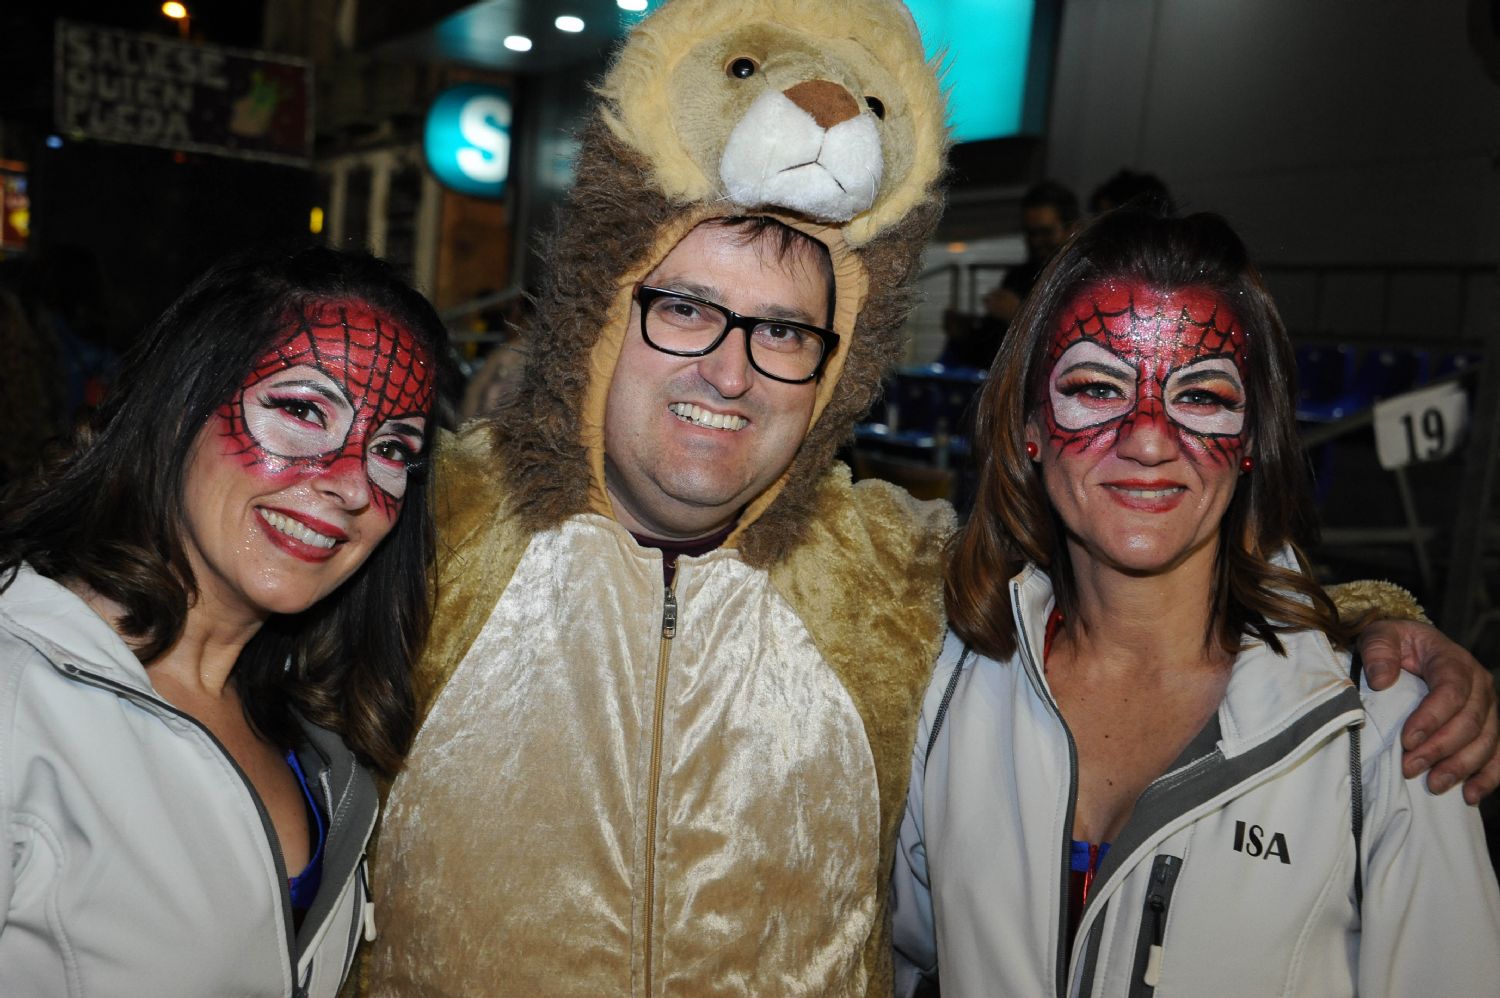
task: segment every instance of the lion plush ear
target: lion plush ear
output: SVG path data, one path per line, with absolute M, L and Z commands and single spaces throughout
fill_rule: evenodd
M 740 210 L 783 210 L 841 226 L 851 247 L 865 244 L 929 196 L 941 173 L 946 141 L 943 98 L 909 12 L 897 0 L 846 0 L 837 4 L 791 0 L 671 0 L 634 30 L 600 88 L 612 132 L 650 164 L 653 180 L 675 202 L 728 202 Z

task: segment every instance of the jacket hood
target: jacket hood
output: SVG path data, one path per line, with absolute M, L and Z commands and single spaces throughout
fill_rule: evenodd
M 835 281 L 834 329 L 842 340 L 819 380 L 810 430 L 783 476 L 747 506 L 727 542 L 754 564 L 774 563 L 801 539 L 813 501 L 814 484 L 880 390 L 881 379 L 902 357 L 901 327 L 912 306 L 918 261 L 943 209 L 939 184 L 946 141 L 942 93 L 905 7 L 893 0 L 754 0 L 733 4 L 704 0 L 672 0 L 633 31 L 598 90 L 599 100 L 581 137 L 575 183 L 544 252 L 546 263 L 522 384 L 493 421 L 496 458 L 521 523 L 540 531 L 586 510 L 614 516 L 604 478 L 603 417 L 611 380 L 627 332 L 632 290 L 694 226 L 711 219 L 740 215 L 772 216 L 821 242 L 829 250 Z M 810 156 L 820 164 L 801 180 L 787 179 Z

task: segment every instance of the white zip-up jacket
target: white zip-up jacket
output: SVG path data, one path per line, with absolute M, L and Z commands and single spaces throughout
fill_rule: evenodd
M 370 914 L 362 861 L 377 809 L 374 783 L 337 736 L 308 725 L 299 760 L 329 819 L 320 891 L 298 930 L 294 931 L 286 874 L 269 820 L 237 766 L 206 729 L 155 694 L 140 663 L 110 626 L 69 590 L 23 566 L 0 598 L 0 827 L 7 856 L 0 864 L 0 995 L 10 998 L 277 996 L 334 996 Z
M 1481 995 L 1500 988 L 1500 900 L 1477 814 L 1454 792 L 1437 798 L 1401 774 L 1399 728 L 1419 699 L 1420 683 L 1405 675 L 1395 689 L 1362 699 L 1348 680 L 1348 662 L 1317 632 L 1284 636 L 1285 659 L 1256 644 L 1239 655 L 1218 714 L 1172 768 L 1148 787 L 1097 872 L 1071 953 L 1064 950 L 1070 841 L 1077 784 L 1076 754 L 1041 667 L 1045 622 L 1053 601 L 1049 580 L 1031 568 L 1011 581 L 1011 599 L 1020 637 L 1017 655 L 1002 663 L 970 653 L 950 634 L 924 702 L 895 871 L 895 921 L 898 979 L 912 987 L 919 975 L 939 972 L 944 998 L 985 995 L 1206 996 Z M 1356 898 L 1356 847 L 1352 828 L 1351 729 L 1358 728 L 1362 777 L 1362 907 Z M 942 702 L 959 659 L 963 670 L 944 711 Z M 945 714 L 929 756 L 929 734 L 939 713 Z

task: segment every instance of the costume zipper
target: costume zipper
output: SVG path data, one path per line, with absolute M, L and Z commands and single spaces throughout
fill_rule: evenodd
M 282 903 L 281 909 L 287 973 L 297 997 L 306 993 L 298 981 L 289 882 L 273 824 L 265 807 L 242 769 L 215 735 L 198 720 L 158 696 L 146 696 L 135 688 L 92 674 L 70 663 L 60 663 L 64 673 L 78 681 L 104 689 L 150 708 L 164 711 L 192 725 L 204 735 L 237 774 L 256 809 L 272 856 Z
M 664 597 L 660 647 L 656 679 L 652 731 L 652 746 L 650 758 L 646 806 L 647 810 L 645 890 L 643 976 L 645 995 L 651 996 L 655 881 L 655 859 L 658 789 L 660 780 L 667 671 L 671 642 L 676 634 L 678 610 L 673 584 L 666 584 L 664 588 Z
M 1069 763 L 1068 797 L 1063 822 L 1065 833 L 1060 844 L 1058 895 L 1061 899 L 1057 929 L 1057 954 L 1055 994 L 1061 996 L 1068 994 L 1069 969 L 1072 955 L 1062 942 L 1068 938 L 1072 830 L 1075 817 L 1078 782 L 1078 766 L 1076 744 L 1055 700 L 1041 679 L 1042 669 L 1031 654 L 1032 642 L 1021 611 L 1019 586 L 1011 584 L 1011 598 L 1013 616 L 1020 632 L 1019 649 L 1041 696 L 1060 726 L 1066 738 Z
M 1137 946 L 1136 958 L 1129 998 L 1150 998 L 1160 982 L 1165 926 L 1171 899 L 1182 863 L 1180 858 L 1168 855 L 1160 855 L 1154 860 L 1147 888 Z

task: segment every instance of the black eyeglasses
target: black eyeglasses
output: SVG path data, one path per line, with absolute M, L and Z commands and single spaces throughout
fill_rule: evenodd
M 640 285 L 634 295 L 641 308 L 642 334 L 647 344 L 664 353 L 686 357 L 705 356 L 718 348 L 732 329 L 744 330 L 747 352 L 752 368 L 771 379 L 796 385 L 814 380 L 839 344 L 839 336 L 832 331 L 786 319 L 742 316 L 715 302 L 679 292 Z

